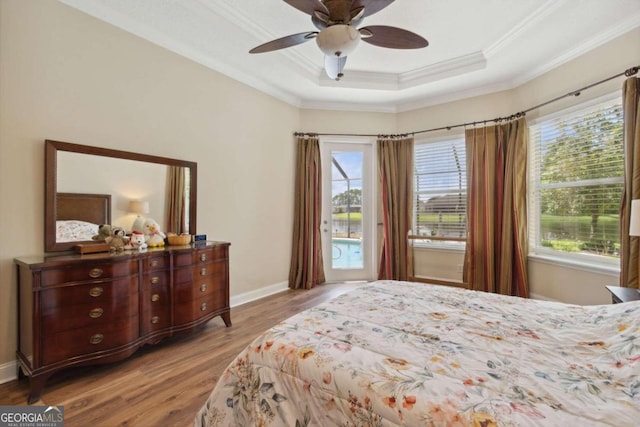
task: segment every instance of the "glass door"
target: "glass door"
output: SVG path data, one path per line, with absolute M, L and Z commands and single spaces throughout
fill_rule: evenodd
M 323 209 L 322 232 L 323 256 L 326 280 L 330 282 L 353 280 L 374 280 L 373 267 L 373 250 L 375 246 L 373 239 L 373 186 L 372 143 L 325 141 L 321 143 L 323 175 Z

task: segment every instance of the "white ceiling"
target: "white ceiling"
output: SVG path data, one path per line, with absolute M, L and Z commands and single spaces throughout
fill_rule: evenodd
M 348 58 L 343 79 L 338 83 L 325 76 L 323 55 L 314 41 L 279 51 L 250 55 L 250 49 L 265 42 L 292 34 L 316 30 L 309 16 L 280 0 L 59 0 L 64 3 L 301 108 L 397 112 L 516 87 L 622 34 L 640 26 L 640 0 L 397 0 L 382 11 L 366 18 L 360 26 L 375 25 L 396 26 L 422 35 L 431 43 L 427 48 L 415 50 L 384 49 L 361 42 Z

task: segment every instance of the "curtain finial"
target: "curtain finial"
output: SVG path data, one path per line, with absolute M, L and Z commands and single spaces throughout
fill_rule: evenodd
M 626 77 L 630 77 L 636 74 L 637 74 L 640 69 L 640 66 L 635 66 L 625 71 L 625 73 L 624 73 Z

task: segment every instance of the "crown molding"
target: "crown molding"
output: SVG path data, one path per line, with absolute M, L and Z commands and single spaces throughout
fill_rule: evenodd
M 631 31 L 640 26 L 640 12 L 622 21 L 615 26 L 606 31 L 602 32 L 587 40 L 583 43 L 555 58 L 532 69 L 527 72 L 517 75 L 514 79 L 514 85 L 519 86 L 544 74 L 594 49 L 626 33 Z
M 490 58 L 496 55 L 510 44 L 532 28 L 536 24 L 547 17 L 566 3 L 566 0 L 546 0 L 548 1 L 538 8 L 530 15 L 523 19 L 508 32 L 486 49 L 484 51 L 485 57 Z
M 499 92 L 515 88 L 517 85 L 511 81 L 502 82 L 484 85 L 464 90 L 453 92 L 449 92 L 442 95 L 418 98 L 411 101 L 399 103 L 395 106 L 398 113 L 420 109 L 462 100 L 475 97 Z
M 319 86 L 330 87 L 355 88 L 398 91 L 415 87 L 486 68 L 487 62 L 483 53 L 478 51 L 420 68 L 403 73 L 384 73 L 360 71 L 355 70 L 345 72 L 345 76 L 338 82 L 330 78 L 321 70 L 318 82 Z
M 405 89 L 414 87 L 479 70 L 486 68 L 487 62 L 485 56 L 482 52 L 478 51 L 440 62 L 418 69 L 400 74 L 399 77 L 399 89 Z

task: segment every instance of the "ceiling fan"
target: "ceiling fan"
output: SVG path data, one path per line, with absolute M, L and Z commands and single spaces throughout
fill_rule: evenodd
M 395 0 L 283 0 L 288 4 L 311 16 L 312 23 L 320 31 L 313 31 L 294 34 L 265 43 L 250 50 L 251 54 L 268 52 L 298 45 L 315 38 L 320 49 L 325 55 L 325 71 L 329 77 L 338 80 L 344 76 L 342 72 L 346 63 L 347 55 L 354 51 L 360 39 L 375 46 L 397 49 L 416 49 L 428 46 L 428 41 L 419 35 L 406 30 L 390 26 L 376 25 L 360 28 L 356 28 L 362 23 L 363 19 L 389 6 Z

